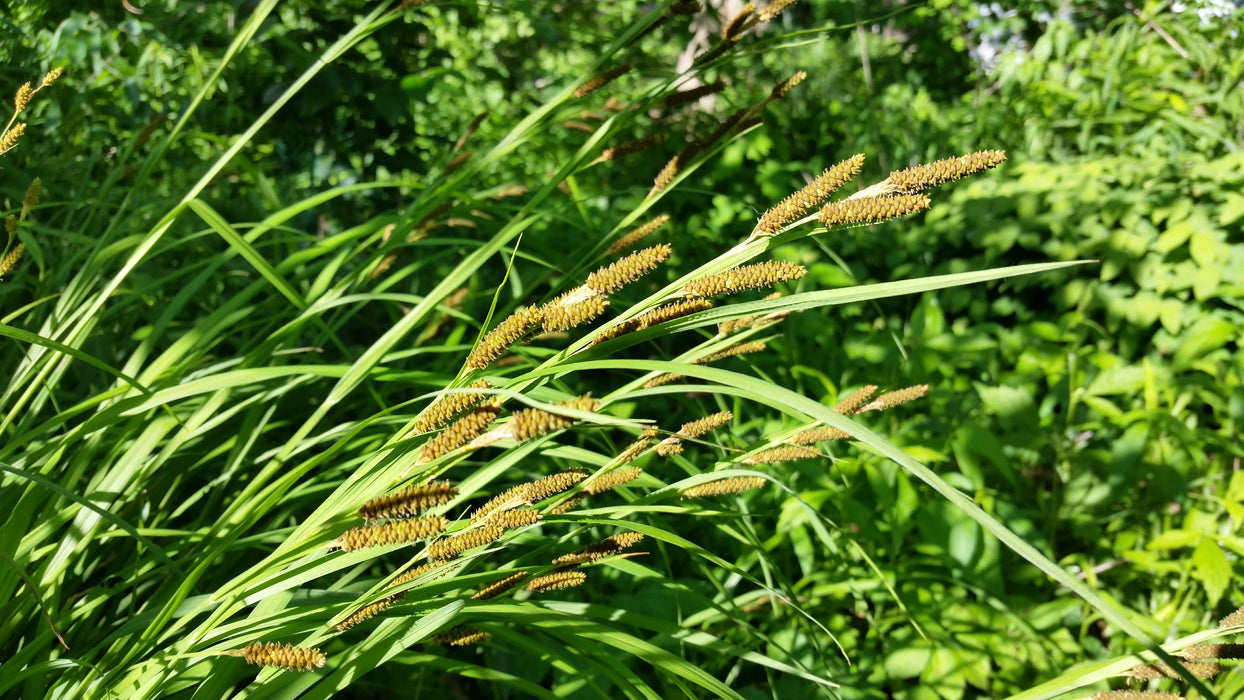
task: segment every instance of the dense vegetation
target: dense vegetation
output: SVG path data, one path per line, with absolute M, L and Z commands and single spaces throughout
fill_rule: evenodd
M 1241 604 L 1234 569 L 1244 551 L 1240 429 L 1244 419 L 1244 101 L 1240 11 L 1228 3 L 1022 3 L 1020 12 L 958 0 L 877 4 L 801 1 L 774 15 L 690 2 L 316 3 L 260 1 L 78 8 L 72 3 L 17 2 L 0 22 L 0 88 L 17 95 L 19 132 L 0 159 L 0 213 L 11 218 L 0 286 L 0 437 L 0 691 L 21 697 L 309 697 L 455 693 L 468 697 L 1078 698 L 1147 677 L 1156 655 L 1231 636 L 1217 621 Z M 1005 164 L 926 191 L 932 208 L 879 225 L 803 223 L 755 232 L 756 218 L 826 169 L 866 157 L 833 199 L 863 198 L 898 169 L 988 149 L 1006 149 Z M 422 517 L 447 518 L 450 536 L 365 548 L 359 505 L 390 492 L 440 479 L 453 483 Z M 445 454 L 427 407 L 473 394 L 482 378 L 489 396 L 465 414 L 484 436 Z M 688 286 L 741 265 L 771 260 L 775 287 L 713 297 L 711 309 Z M 1140 686 L 1195 697 L 1240 695 L 1244 674 L 1210 674 Z M 591 272 L 656 243 L 641 280 L 606 285 Z M 598 333 L 674 300 L 689 313 L 592 345 Z M 541 314 L 484 357 L 489 331 L 528 308 Z M 609 249 L 623 234 L 664 215 L 669 222 L 623 253 Z M 302 675 L 245 661 L 317 667 L 323 659 L 258 643 L 320 648 L 325 665 Z M 446 543 L 537 512 L 462 553 Z M 488 601 L 471 596 L 518 570 L 530 578 Z M 523 484 L 561 474 L 567 491 L 539 499 Z M 875 397 L 927 384 L 927 395 L 901 406 Z M 720 82 L 705 98 L 670 104 L 671 93 Z M 695 498 L 726 478 L 743 492 Z M 572 570 L 549 562 L 596 545 Z M 592 92 L 582 86 L 622 65 L 631 67 Z M 808 428 L 839 438 L 794 445 Z M 847 398 L 879 387 L 856 413 Z M 710 416 L 718 422 L 703 433 L 683 425 Z M 569 309 L 591 323 L 550 321 Z

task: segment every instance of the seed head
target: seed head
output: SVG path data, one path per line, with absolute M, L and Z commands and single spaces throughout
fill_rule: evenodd
M 472 523 L 480 523 L 496 512 L 508 510 L 533 503 L 529 495 L 532 483 L 525 483 L 510 488 L 494 497 L 472 512 L 470 517 Z
M 24 133 L 27 125 L 23 122 L 18 122 L 0 136 L 0 154 L 11 150 L 16 144 L 18 140 Z
M 1182 678 L 1176 670 L 1167 664 L 1147 664 L 1134 667 L 1127 672 L 1128 677 L 1139 680 L 1178 679 Z M 1194 678 L 1205 679 L 1214 677 L 1222 671 L 1222 665 L 1215 663 L 1188 662 L 1182 665 Z
M 412 487 L 396 493 L 383 496 L 370 500 L 359 507 L 358 513 L 360 517 L 370 520 L 389 518 L 410 518 L 427 509 L 447 502 L 457 495 L 458 489 L 447 481 L 439 481 Z
M 526 409 L 513 413 L 507 430 L 515 440 L 521 442 L 557 430 L 566 428 L 574 424 L 578 419 L 560 415 L 537 409 Z M 594 412 L 600 408 L 600 402 L 589 395 L 584 395 L 573 400 L 559 403 L 558 405 L 585 412 Z
M 374 603 L 361 607 L 334 626 L 339 631 L 345 631 L 377 615 L 400 600 L 406 594 L 402 592 L 382 599 Z
M 668 244 L 660 244 L 633 253 L 607 266 L 601 268 L 589 275 L 584 284 L 601 294 L 610 294 L 618 290 L 654 269 L 658 265 L 668 259 L 672 251 Z
M 587 469 L 573 469 L 544 477 L 528 485 L 526 495 L 530 503 L 539 502 L 551 496 L 566 490 L 585 479 L 591 474 Z
M 456 646 L 464 646 L 474 644 L 485 640 L 490 634 L 477 629 L 466 627 L 456 627 L 454 628 L 434 635 L 429 639 L 429 643 Z
M 595 561 L 616 554 L 637 544 L 644 536 L 637 532 L 625 532 L 611 536 L 577 551 L 557 558 L 551 562 L 556 566 L 576 566 L 583 563 Z
M 801 218 L 824 201 L 843 185 L 848 182 L 858 174 L 864 162 L 864 154 L 858 154 L 827 169 L 804 188 L 782 200 L 779 204 L 766 212 L 760 219 L 756 227 L 758 231 L 769 234 L 776 233 L 789 224 Z
M 1244 607 L 1241 607 L 1221 620 L 1218 625 L 1219 628 L 1224 628 L 1240 626 L 1244 626 Z
M 875 385 L 865 385 L 843 398 L 831 409 L 840 414 L 845 416 L 857 413 L 860 409 L 879 388 Z
M 1096 693 L 1088 697 L 1088 700 L 1185 700 L 1182 696 L 1172 693 L 1167 693 L 1131 690 L 1113 690 Z
M 756 9 L 755 4 L 749 2 L 732 19 L 723 29 L 722 34 L 722 42 L 729 42 L 737 41 L 742 32 L 751 25 L 747 22 Z
M 445 562 L 437 561 L 432 561 L 413 568 L 403 573 L 396 577 L 388 584 L 387 588 L 392 588 L 400 586 L 412 581 L 418 578 L 426 573 L 442 566 Z
M 618 455 L 617 460 L 619 464 L 628 462 L 636 458 L 652 441 L 659 434 L 656 429 L 650 428 L 643 431 L 638 438 L 629 445 Z
M 669 136 L 668 132 L 662 132 L 650 136 L 630 141 L 604 149 L 594 162 L 598 162 L 618 160 L 627 156 L 635 154 L 664 143 L 668 140 Z
M 439 560 L 450 559 L 467 550 L 486 545 L 499 539 L 505 533 L 501 527 L 494 525 L 489 525 L 477 529 L 468 531 L 439 540 L 431 544 L 428 548 L 428 553 L 431 558 Z
M 466 360 L 466 366 L 471 369 L 484 369 L 499 357 L 503 352 L 520 339 L 541 322 L 541 313 L 538 307 L 528 307 L 506 318 L 480 340 Z
M 795 445 L 808 445 L 824 441 L 850 439 L 850 435 L 844 431 L 831 427 L 820 427 L 802 431 L 791 438 L 790 442 Z
M 579 98 L 583 97 L 606 85 L 632 69 L 631 64 L 623 64 L 596 75 L 578 87 L 574 92 L 574 97 Z
M 865 405 L 856 410 L 856 414 L 874 410 L 883 410 L 903 404 L 925 396 L 928 391 L 928 385 L 917 385 L 891 392 L 884 393 Z
M 800 265 L 784 261 L 768 261 L 739 267 L 690 282 L 683 287 L 682 291 L 685 296 L 704 297 L 735 293 L 746 290 L 769 286 L 777 283 L 801 278 L 807 273 L 807 269 Z
M 57 67 L 48 72 L 41 81 L 40 88 L 47 87 L 51 85 L 62 75 L 64 71 L 63 67 Z
M 666 109 L 682 105 L 691 102 L 696 101 L 706 96 L 720 92 L 724 89 L 726 85 L 723 81 L 716 81 L 716 82 L 704 84 L 687 90 L 673 93 L 657 103 L 656 107 Z
M 417 432 L 428 432 L 441 426 L 460 413 L 475 406 L 488 398 L 488 394 L 466 393 L 452 393 L 443 395 L 424 410 L 416 420 L 414 428 Z M 471 384 L 470 388 L 484 389 L 491 388 L 491 382 L 485 377 Z
M 241 656 L 248 663 L 254 665 L 275 667 L 295 671 L 307 671 L 317 668 L 322 668 L 326 662 L 326 655 L 318 649 L 299 647 L 287 644 L 269 643 L 252 643 L 241 650 Z
M 797 2 L 797 0 L 775 0 L 760 11 L 757 18 L 759 22 L 770 22 L 783 12 L 787 8 Z
M 424 518 L 396 521 L 349 530 L 334 541 L 333 546 L 344 551 L 402 543 L 408 543 L 435 536 L 443 531 L 449 525 L 447 520 L 439 515 Z
M 588 495 L 596 495 L 630 482 L 638 478 L 642 473 L 641 469 L 634 467 L 624 467 L 601 475 L 584 485 L 582 492 Z
M 718 413 L 712 414 L 685 424 L 678 430 L 677 435 L 683 438 L 695 438 L 724 425 L 730 422 L 733 418 L 732 412 L 728 411 L 723 411 Z
M 647 222 L 643 225 L 625 234 L 611 245 L 607 252 L 609 254 L 614 254 L 625 250 L 649 235 L 658 229 L 669 221 L 670 217 L 663 214 Z
M 563 128 L 579 131 L 590 134 L 595 132 L 595 127 L 585 122 L 576 120 L 568 120 L 561 123 Z
M 27 82 L 20 86 L 16 92 L 14 99 L 15 109 L 14 114 L 21 112 L 28 104 L 33 93 L 30 82 Z
M 421 447 L 420 462 L 427 463 L 463 446 L 482 433 L 495 419 L 501 408 L 495 401 L 479 407 L 456 421 Z
M 586 579 L 586 574 L 580 571 L 563 571 L 548 574 L 533 578 L 526 584 L 529 591 L 538 592 L 572 587 L 582 584 Z
M 928 209 L 930 205 L 929 197 L 922 194 L 901 194 L 892 196 L 865 197 L 854 199 L 849 199 L 828 203 L 819 211 L 818 220 L 827 227 L 874 223 L 899 217 Z
M 533 509 L 518 509 L 516 510 L 508 510 L 497 513 L 491 518 L 491 523 L 504 529 L 513 529 L 532 525 L 541 520 L 541 514 Z
M 818 450 L 799 446 L 784 446 L 758 452 L 743 460 L 744 464 L 754 465 L 767 464 L 804 459 L 818 459 L 823 456 Z
M 712 307 L 712 303 L 704 299 L 689 299 L 669 304 L 650 310 L 603 332 L 593 340 L 593 345 L 630 333 L 639 331 L 661 323 L 693 313 L 705 310 Z
M 932 187 L 990 169 L 1005 161 L 1006 157 L 1005 151 L 997 150 L 985 150 L 933 162 L 898 171 L 892 172 L 885 182 L 889 191 L 897 193 L 916 194 Z
M 41 178 L 35 178 L 28 187 L 23 197 L 21 214 L 19 218 L 24 222 L 30 212 L 37 204 L 39 200 L 41 192 Z
M 660 171 L 654 180 L 654 186 L 646 196 L 650 197 L 666 188 L 674 179 L 685 165 L 695 157 L 696 149 L 688 148 L 673 156 Z M 0 140 L 0 153 L 4 150 L 2 146 L 4 141 Z
M 1191 660 L 1220 659 L 1239 659 L 1244 658 L 1244 644 L 1236 643 L 1213 643 L 1209 644 L 1192 645 L 1179 652 L 1182 657 Z
M 524 570 L 520 570 L 512 573 L 480 589 L 478 592 L 470 597 L 474 600 L 484 600 L 492 598 L 511 589 L 525 578 L 528 572 Z
M 20 260 L 25 250 L 25 244 L 20 242 L 10 250 L 0 261 L 0 277 L 2 277 L 13 269 Z M 12 216 L 9 220 L 16 221 Z
M 787 94 L 808 77 L 806 71 L 798 71 L 789 78 L 775 86 L 771 93 L 768 101 L 779 99 Z
M 685 489 L 681 491 L 682 498 L 695 498 L 737 493 L 761 487 L 765 484 L 765 479 L 758 477 L 741 477 L 714 481 Z
M 571 510 L 584 500 L 586 496 L 582 494 L 576 494 L 563 502 L 549 509 L 549 514 L 554 515 L 559 515 L 567 512 Z
M 767 349 L 767 344 L 763 341 L 751 341 L 740 343 L 720 351 L 699 359 L 694 362 L 698 365 L 704 365 L 722 359 L 743 354 L 750 354 L 763 351 Z
M 541 308 L 543 320 L 543 331 L 548 332 L 564 331 L 592 320 L 604 312 L 609 303 L 606 299 L 589 288 L 580 287 L 550 302 Z

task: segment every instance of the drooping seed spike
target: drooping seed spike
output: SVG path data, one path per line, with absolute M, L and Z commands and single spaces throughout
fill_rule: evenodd
M 586 483 L 582 488 L 582 492 L 588 495 L 596 495 L 608 491 L 637 479 L 642 474 L 642 470 L 636 467 L 624 467 L 601 475 Z
M 682 498 L 695 498 L 737 493 L 761 487 L 765 484 L 765 479 L 758 477 L 742 477 L 719 480 L 684 489 L 681 491 Z
M 25 221 L 30 212 L 37 204 L 39 200 L 41 192 L 41 178 L 36 177 L 31 183 L 26 190 L 22 200 L 22 207 L 19 219 Z
M 807 459 L 818 459 L 824 457 L 818 450 L 806 447 L 792 445 L 774 448 L 758 452 L 744 459 L 742 463 L 750 465 L 771 464 L 780 462 Z
M 6 131 L 0 137 L 0 153 L 6 152 L 12 149 L 16 144 L 19 138 L 23 135 L 26 128 L 26 123 L 22 122 L 18 122 Z
M 28 104 L 33 93 L 30 82 L 26 82 L 17 89 L 14 99 L 15 108 L 14 113 L 21 112 Z
M 768 261 L 739 267 L 687 283 L 682 289 L 684 296 L 705 297 L 736 293 L 741 291 L 769 286 L 778 283 L 802 278 L 807 273 L 807 269 L 800 265 L 784 261 Z
M 775 86 L 771 93 L 769 100 L 773 100 L 782 98 L 808 77 L 806 71 L 798 71 L 789 78 Z
M 524 570 L 520 570 L 512 573 L 480 589 L 478 592 L 470 597 L 474 600 L 486 600 L 497 596 L 511 589 L 527 577 L 528 572 Z
M 583 97 L 605 86 L 631 70 L 632 66 L 629 64 L 623 64 L 610 69 L 599 74 L 590 79 L 578 87 L 574 92 L 574 97 L 579 98 Z
M 432 537 L 444 531 L 448 524 L 448 520 L 440 516 L 429 517 L 396 521 L 349 530 L 334 541 L 333 546 L 347 552 L 359 549 L 411 542 Z
M 41 80 L 40 88 L 51 86 L 64 72 L 64 67 L 57 67 L 48 72 Z
M 1172 693 L 1153 692 L 1149 691 L 1123 690 L 1112 690 L 1096 693 L 1090 696 L 1086 700 L 1185 700 L 1182 696 Z
M 463 446 L 482 433 L 494 421 L 500 410 L 499 404 L 494 401 L 479 407 L 456 421 L 422 446 L 420 456 L 420 463 L 430 462 Z
M 928 209 L 931 201 L 927 195 L 919 194 L 900 194 L 891 196 L 864 197 L 831 202 L 822 207 L 818 215 L 818 221 L 827 227 L 876 223 L 896 218 Z
M 416 420 L 414 428 L 418 432 L 428 432 L 446 424 L 450 419 L 488 399 L 488 394 L 470 393 L 451 393 L 443 395 L 424 410 Z M 485 377 L 471 384 L 469 388 L 484 389 L 491 388 L 491 381 Z
M 334 626 L 339 631 L 345 631 L 379 614 L 403 598 L 406 593 L 400 593 L 382 599 L 376 602 L 360 608 Z
M 750 341 L 731 346 L 725 349 L 696 360 L 694 364 L 703 365 L 709 364 L 718 360 L 739 355 L 761 352 L 767 349 L 767 343 L 763 341 Z
M 527 584 L 527 589 L 534 592 L 541 592 L 578 586 L 586 580 L 586 574 L 580 571 L 561 571 L 539 576 L 531 579 Z
M 438 481 L 427 484 L 415 486 L 395 493 L 369 500 L 357 509 L 359 516 L 367 520 L 412 518 L 424 510 L 447 502 L 457 495 L 457 488 L 447 481 Z
M 675 437 L 670 437 L 659 443 L 655 449 L 656 453 L 662 457 L 666 457 L 683 453 L 684 449 L 679 438 Z
M 273 667 L 296 671 L 308 671 L 323 667 L 326 662 L 326 656 L 320 649 L 299 647 L 292 645 L 270 642 L 250 644 L 241 650 L 241 656 L 248 663 L 252 665 Z
M 10 250 L 0 261 L 0 277 L 2 277 L 11 271 L 17 265 L 25 251 L 25 244 L 20 242 Z M 12 221 L 16 222 L 15 218 L 9 217 Z
M 499 357 L 508 348 L 523 337 L 542 321 L 539 307 L 528 307 L 509 316 L 483 337 L 467 358 L 466 366 L 471 369 L 484 369 Z
M 429 643 L 453 646 L 466 646 L 480 642 L 490 637 L 489 633 L 474 628 L 466 627 L 456 627 L 454 628 L 434 635 L 429 639 Z
M 388 584 L 387 588 L 391 588 L 400 586 L 410 582 L 429 572 L 442 566 L 445 562 L 437 561 L 432 561 L 415 567 L 403 573 L 396 577 Z
M 453 558 L 464 551 L 489 544 L 497 540 L 505 533 L 500 526 L 490 525 L 437 540 L 428 547 L 428 554 L 433 559 L 441 560 Z
M 861 169 L 865 158 L 863 154 L 858 154 L 827 169 L 805 187 L 786 198 L 762 215 L 756 227 L 758 231 L 768 234 L 776 233 L 789 224 L 801 218 L 814 208 L 819 206 L 837 190 L 857 175 Z
M 1001 150 L 983 150 L 912 167 L 893 172 L 885 182 L 889 190 L 896 193 L 916 194 L 935 186 L 993 168 L 1006 160 L 1006 152 Z

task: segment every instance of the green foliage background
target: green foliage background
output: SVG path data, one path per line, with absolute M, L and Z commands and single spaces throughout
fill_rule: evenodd
M 662 123 L 646 113 L 630 117 L 616 141 L 664 129 L 701 132 L 799 68 L 810 78 L 661 202 L 678 264 L 733 245 L 756 216 L 823 168 L 859 151 L 870 157 L 861 185 L 907 165 L 983 148 L 1007 148 L 1010 161 L 997 171 L 938 191 L 931 212 L 905 221 L 800 240 L 779 254 L 810 267 L 803 292 L 1044 261 L 1099 260 L 1099 265 L 792 314 L 765 353 L 734 364 L 828 406 L 857 385 L 931 385 L 928 399 L 869 423 L 1051 559 L 1068 568 L 1159 642 L 1199 632 L 1238 605 L 1244 369 L 1240 348 L 1244 318 L 1244 112 L 1240 12 L 1208 21 L 1157 2 L 1130 11 L 1113 3 L 1020 3 L 1020 13 L 1000 16 L 961 0 L 881 4 L 802 1 L 731 59 L 706 71 L 732 86 L 705 108 Z M 468 145 L 497 143 L 526 115 L 593 70 L 601 47 L 655 7 L 647 4 L 538 1 L 496 4 L 430 3 L 328 64 L 212 180 L 199 200 L 244 233 L 273 212 L 289 211 L 254 247 L 310 300 L 340 279 L 363 280 L 385 254 L 397 262 L 369 291 L 394 302 L 346 307 L 311 323 L 270 287 L 257 291 L 254 260 L 184 216 L 90 322 L 82 352 L 161 386 L 212 376 L 223 369 L 326 367 L 358 357 L 522 205 L 489 195 L 512 184 L 538 190 L 590 137 L 567 127 L 528 132 L 512 157 L 488 163 L 465 183 L 439 178 L 467 126 L 484 114 Z M 943 699 L 1010 697 L 1078 667 L 1138 650 L 1094 610 L 1021 560 L 964 513 L 872 449 L 838 445 L 834 462 L 791 462 L 770 472 L 791 492 L 772 488 L 678 525 L 678 535 L 793 596 L 806 619 L 723 570 L 664 546 L 647 563 L 623 565 L 566 599 L 627 611 L 633 625 L 708 630 L 729 647 L 670 642 L 665 650 L 718 677 L 743 696 Z M 253 3 L 167 1 L 130 15 L 119 3 L 86 13 L 71 3 L 16 3 L 0 28 L 0 85 L 11 89 L 59 65 L 67 75 L 32 105 L 24 143 L 0 162 L 0 205 L 12 212 L 35 175 L 45 192 L 23 266 L 0 282 L 0 321 L 33 333 L 63 323 L 258 116 L 373 7 L 372 3 L 281 3 L 216 83 L 210 78 Z M 267 533 L 237 549 L 239 571 L 279 544 L 317 504 L 401 423 L 387 418 L 452 377 L 500 288 L 517 300 L 578 273 L 575 262 L 638 201 L 631 173 L 655 173 L 678 145 L 566 178 L 572 197 L 552 198 L 525 230 L 513 268 L 497 257 L 464 282 L 466 302 L 376 374 L 335 425 L 304 448 L 333 455 L 325 480 L 294 488 L 264 519 Z M 157 540 L 195 541 L 255 474 L 247 454 L 277 449 L 322 402 L 327 384 L 296 374 L 287 386 L 237 387 L 238 414 L 200 440 L 220 446 L 172 456 L 118 512 Z M 361 698 L 404 687 L 495 697 L 551 691 L 563 697 L 614 682 L 584 654 L 563 665 L 552 660 L 567 640 L 544 636 L 534 664 L 520 620 L 475 652 L 413 650 L 349 686 Z M 133 448 L 175 429 L 153 410 L 117 444 L 76 431 L 84 457 L 60 453 L 55 436 L 107 400 L 115 377 L 78 361 L 57 368 L 58 386 L 4 419 L 0 462 L 67 460 L 69 492 L 88 482 L 96 459 L 145 461 Z M 729 407 L 739 416 L 724 442 L 747 446 L 786 425 L 776 414 L 710 394 L 664 400 L 671 424 Z M 673 23 L 642 39 L 639 70 L 609 87 L 625 97 L 670 77 L 696 26 Z M 66 572 L 86 595 L 141 578 L 150 566 L 119 536 Z M 385 224 L 423 221 L 427 192 L 447 186 L 460 204 L 437 216 L 475 223 L 435 228 L 422 241 L 379 241 Z M 39 523 L 8 480 L 0 552 L 16 557 L 26 530 L 67 528 L 75 513 Z M 837 684 L 833 689 L 734 658 L 747 647 Z M 0 657 L 34 646 L 37 618 L 4 629 Z M 987 69 L 970 52 L 1002 35 L 1019 47 Z M 175 140 L 168 131 L 205 85 L 212 93 Z M 581 120 L 584 108 L 603 113 L 604 98 L 557 108 L 554 122 Z M 90 599 L 115 622 L 137 608 L 106 596 Z M 4 372 L 19 375 L 24 346 L 6 337 Z M 1224 699 L 1241 692 L 1241 677 L 1228 673 L 1210 685 Z M 355 570 L 331 591 L 342 605 L 370 587 L 350 587 Z M 686 349 L 676 339 L 656 338 L 652 359 Z M 205 327 L 218 329 L 190 352 L 171 354 Z M 582 444 L 609 455 L 611 439 L 593 436 Z M 806 502 L 837 526 L 823 535 Z M 202 679 L 189 677 L 169 691 L 188 696 Z M 226 697 L 240 670 L 210 689 Z M 725 589 L 738 609 L 715 615 Z M 206 572 L 200 594 L 229 574 Z M 22 587 L 7 573 L 0 601 Z M 295 206 L 335 187 L 343 190 L 310 206 Z M 676 683 L 660 692 L 708 693 Z M 166 352 L 175 365 L 148 364 Z

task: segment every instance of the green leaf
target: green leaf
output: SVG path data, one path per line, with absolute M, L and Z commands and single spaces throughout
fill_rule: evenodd
M 1194 566 L 1194 576 L 1205 588 L 1208 599 L 1208 605 L 1212 608 L 1217 605 L 1231 581 L 1232 575 L 1232 568 L 1221 548 L 1210 538 L 1204 536 L 1198 544 L 1193 554 L 1192 559 Z

